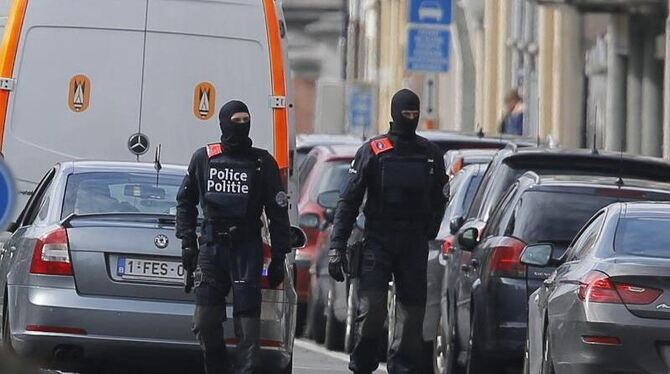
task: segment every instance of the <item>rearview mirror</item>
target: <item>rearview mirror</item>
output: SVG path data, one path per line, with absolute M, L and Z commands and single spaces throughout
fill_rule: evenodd
M 306 235 L 303 230 L 298 227 L 294 226 L 290 226 L 290 233 L 291 245 L 293 249 L 301 249 L 305 247 L 306 245 L 307 240 Z
M 324 192 L 320 194 L 317 198 L 317 203 L 322 207 L 328 209 L 336 209 L 339 199 L 340 195 L 339 191 L 327 191 L 329 192 Z
M 473 227 L 468 229 L 463 232 L 458 236 L 458 240 L 463 250 L 470 252 L 476 247 L 479 241 L 479 230 Z
M 164 200 L 166 196 L 166 193 L 164 189 L 152 186 L 141 184 L 135 184 L 131 185 L 126 185 L 124 188 L 124 196 L 137 198 L 157 200 Z
M 554 250 L 553 244 L 535 244 L 527 246 L 522 253 L 520 260 L 523 264 L 531 266 L 540 267 L 546 267 L 550 264 Z
M 453 218 L 450 222 L 450 233 L 453 234 L 457 233 L 460 229 L 465 221 L 464 217 L 461 216 Z

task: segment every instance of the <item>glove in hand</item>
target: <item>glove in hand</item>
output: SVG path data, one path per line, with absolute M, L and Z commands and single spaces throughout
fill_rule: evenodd
M 276 289 L 284 280 L 285 275 L 284 260 L 283 258 L 273 258 L 270 263 L 268 269 L 268 275 L 269 285 L 271 289 Z
M 182 248 L 182 263 L 184 270 L 188 272 L 192 272 L 196 270 L 198 259 L 198 249 L 192 247 Z
M 345 279 L 345 274 L 347 274 L 348 268 L 347 260 L 346 255 L 346 251 L 339 249 L 331 249 L 329 252 L 329 259 L 328 270 L 330 275 L 335 281 L 339 282 L 343 282 Z

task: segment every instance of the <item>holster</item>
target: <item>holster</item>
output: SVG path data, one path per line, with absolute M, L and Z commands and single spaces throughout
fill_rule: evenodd
M 347 247 L 348 264 L 349 268 L 348 270 L 349 276 L 352 279 L 358 278 L 360 274 L 361 264 L 361 260 L 364 247 L 364 241 L 359 241 Z

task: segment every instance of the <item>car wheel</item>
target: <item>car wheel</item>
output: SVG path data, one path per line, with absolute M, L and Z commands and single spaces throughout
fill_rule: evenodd
M 292 357 L 288 365 L 284 369 L 279 372 L 279 374 L 292 374 L 293 364 L 293 359 Z
M 466 374 L 487 374 L 495 372 L 491 369 L 496 366 L 481 352 L 481 345 L 482 339 L 480 336 L 480 327 L 474 312 L 471 321 L 470 336 L 468 342 L 466 369 Z
M 328 350 L 340 350 L 343 348 L 344 338 L 344 326 L 342 322 L 338 321 L 334 313 L 334 297 L 331 290 L 328 295 L 328 303 L 326 309 L 325 343 L 324 344 Z
M 526 341 L 524 353 L 523 368 L 523 374 L 530 374 L 530 368 L 529 370 L 530 361 L 529 363 L 530 358 L 529 353 L 529 347 L 530 345 L 528 333 L 527 331 L 526 337 Z
M 443 331 L 443 322 L 441 317 L 439 323 L 435 341 L 434 339 L 433 362 L 433 370 L 434 374 L 462 374 L 462 370 L 456 361 L 456 352 L 454 328 L 449 328 L 449 329 L 446 335 Z
M 11 332 L 9 322 L 9 311 L 6 300 L 3 306 L 2 332 L 2 347 L 5 351 L 9 352 L 13 351 L 11 340 Z
M 298 303 L 296 310 L 296 336 L 302 336 L 305 330 L 306 325 L 307 321 L 307 303 Z
M 352 353 L 355 342 L 355 334 L 356 322 L 358 308 L 357 289 L 357 285 L 355 281 L 349 285 L 349 291 L 347 301 L 347 317 L 345 325 L 344 348 L 344 352 L 348 354 Z
M 542 374 L 555 374 L 555 373 L 551 351 L 551 347 L 548 331 L 545 335 L 543 352 L 542 369 Z

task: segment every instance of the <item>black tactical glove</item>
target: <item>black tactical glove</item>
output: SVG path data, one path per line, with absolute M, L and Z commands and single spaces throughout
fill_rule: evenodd
M 335 281 L 339 282 L 343 282 L 345 279 L 345 274 L 348 274 L 348 265 L 346 255 L 346 251 L 342 249 L 331 249 L 328 253 L 329 257 L 329 261 L 328 270 L 330 275 Z
M 198 251 L 197 247 L 187 247 L 182 249 L 182 264 L 186 272 L 193 272 L 196 270 L 198 259 Z
M 271 289 L 275 289 L 283 282 L 285 275 L 285 258 L 281 258 L 275 257 L 271 261 L 268 267 L 268 274 L 269 286 Z

